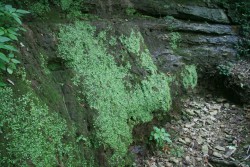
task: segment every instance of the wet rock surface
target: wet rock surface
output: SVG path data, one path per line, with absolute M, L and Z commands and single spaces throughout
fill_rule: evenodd
M 211 1 L 202 1 L 192 0 L 188 1 L 178 0 L 148 0 L 144 1 L 138 0 L 102 0 L 104 1 L 95 0 L 91 1 L 87 0 L 84 5 L 89 6 L 89 12 L 99 15 L 105 18 L 110 18 L 113 22 L 128 28 L 135 25 L 139 27 L 142 34 L 151 54 L 152 54 L 158 67 L 164 72 L 175 71 L 177 67 L 181 66 L 183 62 L 187 64 L 196 63 L 201 70 L 199 71 L 205 71 L 208 73 L 214 70 L 215 67 L 227 60 L 236 60 L 237 51 L 235 47 L 240 39 L 239 34 L 239 26 L 232 23 L 228 16 L 230 13 L 217 5 Z M 126 15 L 126 11 L 130 11 L 130 15 Z M 122 18 L 118 19 L 114 15 L 118 15 Z
M 250 112 L 242 107 L 234 105 L 223 98 L 213 98 L 209 95 L 204 98 L 199 96 L 185 99 L 183 111 L 182 120 L 174 121 L 165 125 L 166 131 L 170 133 L 173 140 L 173 146 L 167 145 L 161 151 L 156 151 L 152 154 L 141 156 L 137 155 L 136 166 L 159 167 L 194 167 L 211 166 L 225 167 L 229 166 L 244 167 L 250 166 L 250 126 L 249 119 L 247 116 Z
M 224 23 L 229 23 L 229 20 L 227 16 L 224 11 L 224 10 L 216 8 L 210 4 L 202 1 L 198 2 L 192 1 L 171 1 L 173 0 L 167 1 L 163 0 L 153 1 L 147 1 L 131 0 L 131 2 L 137 10 L 141 12 L 142 13 L 150 15 L 156 17 L 162 17 L 172 15 L 178 18 L 189 20 L 191 19 L 194 20 L 201 21 L 199 20 L 206 21 Z
M 230 67 L 228 76 L 225 79 L 224 86 L 229 90 L 227 91 L 232 92 L 234 97 L 236 97 L 239 102 L 250 105 L 250 63 L 246 61 L 239 61 L 236 63 L 231 67 Z M 250 107 L 246 107 L 249 108 L 250 108 Z

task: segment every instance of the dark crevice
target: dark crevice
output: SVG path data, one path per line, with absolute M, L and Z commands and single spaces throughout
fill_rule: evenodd
M 65 70 L 66 68 L 66 64 L 65 66 L 66 62 L 66 61 L 61 58 L 56 57 L 58 58 L 54 58 L 50 60 L 49 60 L 47 64 L 48 64 L 48 67 L 50 71 L 56 71 Z

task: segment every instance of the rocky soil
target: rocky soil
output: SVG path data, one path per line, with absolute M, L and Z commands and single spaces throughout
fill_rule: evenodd
M 165 125 L 166 131 L 170 133 L 173 141 L 172 146 L 166 145 L 163 149 L 150 154 L 145 153 L 141 147 L 136 153 L 137 158 L 135 166 L 156 167 L 201 167 L 205 166 L 214 167 L 250 167 L 250 111 L 248 107 L 243 107 L 235 105 L 222 98 L 215 98 L 208 94 L 205 98 L 199 96 L 187 98 L 184 102 L 184 107 L 181 120 L 177 121 L 173 121 Z

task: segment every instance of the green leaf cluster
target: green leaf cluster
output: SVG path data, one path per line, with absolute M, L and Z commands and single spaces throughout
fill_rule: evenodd
M 185 66 L 181 73 L 183 85 L 185 89 L 190 89 L 188 88 L 194 89 L 197 84 L 198 77 L 196 69 L 196 66 L 194 65 L 188 65 L 186 66 Z
M 225 64 L 221 64 L 217 66 L 217 68 L 219 72 L 220 75 L 230 76 L 232 68 L 233 68 L 233 64 L 229 62 Z
M 156 142 L 156 146 L 159 148 L 163 148 L 165 144 L 171 144 L 172 142 L 172 140 L 170 138 L 170 134 L 166 132 L 167 131 L 163 128 L 159 128 L 155 126 L 154 125 L 153 130 L 150 135 L 150 140 L 152 140 Z
M 81 94 L 87 98 L 81 100 L 87 102 L 92 110 L 98 112 L 98 116 L 94 121 L 94 125 L 96 129 L 96 141 L 105 148 L 113 150 L 113 154 L 110 158 L 110 165 L 116 166 L 124 163 L 124 156 L 126 155 L 128 146 L 132 143 L 132 130 L 134 126 L 140 123 L 151 121 L 153 117 L 153 112 L 158 111 L 165 112 L 169 110 L 171 103 L 171 99 L 169 85 L 169 78 L 157 71 L 157 69 L 146 46 L 140 33 L 132 30 L 129 36 L 123 35 L 109 38 L 113 41 L 115 38 L 116 43 L 108 42 L 106 37 L 108 33 L 104 32 L 97 33 L 95 28 L 86 22 L 77 22 L 73 25 L 65 26 L 61 28 L 59 35 L 60 43 L 58 48 L 62 58 L 66 60 L 71 68 L 75 71 L 76 75 L 73 80 L 76 85 L 82 88 Z M 114 47 L 115 44 L 124 47 L 136 61 L 143 70 L 150 72 L 137 84 L 133 81 L 125 79 L 135 74 L 131 72 L 131 66 L 129 61 L 122 63 L 125 65 L 118 65 L 115 59 L 115 55 L 111 55 L 108 51 L 108 47 Z M 114 54 L 122 54 L 125 60 L 129 60 L 129 54 L 125 52 L 117 52 Z
M 0 70 L 3 71 L 7 71 L 11 75 L 16 68 L 16 65 L 20 63 L 14 56 L 14 53 L 18 50 L 13 46 L 13 42 L 17 41 L 18 33 L 19 30 L 24 30 L 20 27 L 22 23 L 20 19 L 24 14 L 30 13 L 28 11 L 13 8 L 11 5 L 4 5 L 0 3 Z
M 2 136 L 0 146 L 0 166 L 35 166 L 40 167 L 51 166 L 49 167 L 58 166 L 81 166 L 83 158 L 76 157 L 77 148 L 73 142 L 65 142 L 64 138 L 71 135 L 70 131 L 73 131 L 67 127 L 66 121 L 54 112 L 50 113 L 48 107 L 40 102 L 32 92 L 28 92 L 25 94 L 18 97 L 14 94 L 11 88 L 7 87 L 3 88 L 0 88 L 0 112 L 0 129 Z
M 52 10 L 50 9 L 52 8 L 56 8 L 55 10 L 59 9 L 67 13 L 81 13 L 82 9 L 84 9 L 84 4 L 83 4 L 85 0 L 35 0 L 37 1 L 31 0 L 21 0 L 23 1 L 17 0 L 4 0 L 6 3 L 17 4 L 18 6 L 28 10 L 35 16 L 43 16 Z
M 173 50 L 176 50 L 178 47 L 179 43 L 181 39 L 181 37 L 179 33 L 177 32 L 171 32 L 170 35 L 170 45 Z

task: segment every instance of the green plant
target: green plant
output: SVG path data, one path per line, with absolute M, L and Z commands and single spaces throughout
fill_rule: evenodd
M 170 151 L 171 154 L 176 157 L 181 158 L 183 156 L 184 152 L 184 151 L 183 147 L 178 146 L 176 145 L 172 145 L 172 147 Z
M 97 33 L 95 28 L 86 22 L 77 22 L 73 25 L 62 27 L 59 35 L 60 43 L 58 48 L 62 58 L 68 61 L 67 66 L 71 67 L 76 72 L 76 76 L 73 78 L 74 84 L 83 89 L 80 93 L 81 97 L 85 96 L 86 99 L 79 99 L 86 102 L 95 111 L 97 111 L 97 118 L 95 118 L 94 123 L 96 130 L 96 139 L 99 146 L 103 146 L 107 149 L 111 149 L 113 153 L 110 158 L 110 163 L 114 166 L 118 164 L 120 165 L 124 163 L 124 156 L 126 155 L 128 146 L 132 143 L 132 130 L 134 126 L 140 123 L 147 122 L 152 120 L 154 111 L 160 111 L 165 112 L 169 110 L 171 104 L 171 100 L 169 84 L 169 79 L 163 74 L 157 71 L 150 54 L 145 45 L 141 34 L 132 30 L 129 36 L 123 35 L 116 37 L 116 43 L 120 42 L 119 44 L 126 48 L 127 52 L 120 53 L 124 56 L 124 65 L 118 65 L 114 58 L 115 56 L 108 53 L 108 47 L 114 47 L 112 37 L 111 42 L 107 42 L 107 37 L 108 32 L 101 32 Z M 125 61 L 129 57 L 128 52 L 132 55 L 140 67 L 145 71 L 149 69 L 151 72 L 142 79 L 138 84 L 134 84 L 134 80 L 130 81 L 125 78 L 135 75 L 130 72 L 131 68 L 129 61 Z M 110 43 L 111 46 L 106 45 Z
M 40 102 L 40 101 L 31 90 L 25 94 L 17 97 L 9 87 L 0 88 L 0 111 L 1 109 L 0 118 L 0 128 L 3 132 L 0 145 L 0 166 L 29 166 L 31 165 L 39 167 L 50 166 L 56 166 L 59 164 L 62 166 L 80 166 L 82 160 L 76 158 L 76 152 L 77 148 L 73 142 L 65 142 L 64 137 L 70 136 L 74 137 L 74 130 L 71 134 L 72 129 L 67 126 L 66 121 L 54 112 L 50 113 L 48 107 Z
M 51 8 L 55 8 L 55 6 L 58 10 L 58 8 L 64 12 L 64 13 L 69 14 L 73 13 L 74 16 L 76 13 L 81 14 L 83 9 L 85 9 L 85 7 L 83 4 L 85 0 L 36 0 L 38 1 L 30 0 L 21 0 L 23 1 L 17 0 L 4 0 L 5 3 L 14 4 L 26 9 L 27 9 L 35 16 L 40 16 L 38 17 L 46 16 L 44 15 L 51 11 Z
M 132 15 L 136 14 L 136 10 L 132 7 L 128 7 L 127 9 L 126 7 L 126 14 L 128 15 Z
M 16 64 L 17 64 L 21 63 L 14 57 L 14 52 L 17 52 L 17 50 L 13 45 L 14 42 L 18 40 L 17 37 L 19 35 L 18 32 L 19 30 L 23 30 L 25 29 L 21 28 L 22 21 L 21 23 L 20 17 L 24 15 L 25 14 L 30 13 L 27 11 L 13 8 L 11 5 L 4 5 L 0 3 L 0 70 L 3 71 L 7 71 L 11 75 L 16 68 Z
M 177 32 L 171 32 L 170 35 L 170 45 L 173 50 L 176 50 L 178 48 L 178 44 L 180 41 L 181 37 L 179 33 Z
M 219 74 L 223 75 L 228 76 L 231 74 L 231 69 L 232 71 L 233 64 L 229 62 L 230 63 L 228 63 L 224 65 L 222 65 L 222 64 L 217 66 L 217 68 L 219 72 Z
M 33 14 L 37 16 L 41 16 L 50 11 L 50 8 L 48 2 L 47 3 L 43 3 L 38 1 L 39 2 L 36 2 L 33 4 L 29 6 L 29 8 L 32 13 Z
M 167 15 L 166 17 L 165 15 L 165 19 L 168 20 L 174 20 L 174 17 L 172 16 Z
M 181 73 L 182 79 L 182 83 L 185 89 L 188 90 L 189 88 L 194 89 L 194 88 L 197 84 L 198 77 L 196 69 L 196 66 L 194 65 L 186 65 L 182 71 Z
M 47 75 L 51 74 L 50 73 L 50 71 L 48 67 L 47 60 L 47 56 L 42 54 L 41 52 L 39 58 L 40 58 L 41 66 L 43 70 L 43 72 Z
M 149 139 L 154 141 L 156 142 L 156 146 L 159 148 L 163 148 L 165 144 L 171 144 L 172 142 L 172 140 L 170 138 L 170 134 L 166 132 L 167 131 L 163 128 L 159 128 L 155 126 L 154 125 L 153 130 L 150 135 L 150 138 Z

